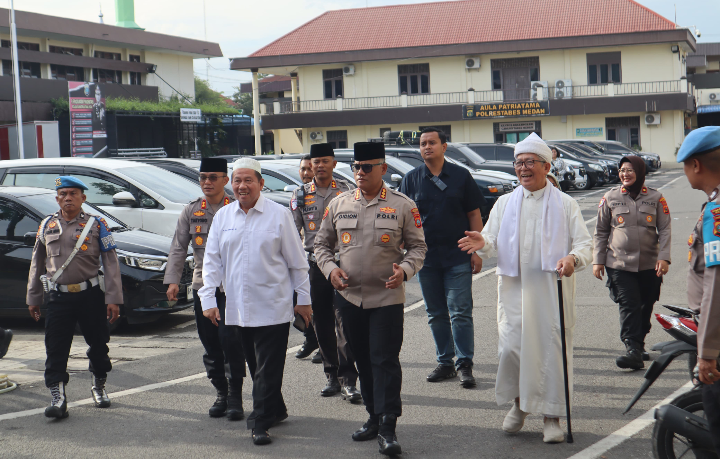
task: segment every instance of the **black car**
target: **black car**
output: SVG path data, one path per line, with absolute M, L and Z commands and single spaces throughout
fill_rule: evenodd
M 588 147 L 581 144 L 577 144 L 555 143 L 551 141 L 547 143 L 552 146 L 563 145 L 577 156 L 584 158 L 591 161 L 597 161 L 607 168 L 608 171 L 609 183 L 615 183 L 619 182 L 619 175 L 618 164 L 620 159 L 612 155 L 602 155 Z
M 514 158 L 514 147 L 503 144 L 482 144 L 476 143 L 468 144 L 464 144 L 449 142 L 445 155 L 452 159 L 467 165 L 473 169 L 501 171 L 515 176 L 516 174 L 513 164 Z
M 607 155 L 619 156 L 636 155 L 641 157 L 645 163 L 648 172 L 652 172 L 661 169 L 661 160 L 658 154 L 646 152 L 640 152 L 630 148 L 621 142 L 608 140 L 591 140 L 571 139 L 569 140 L 559 140 L 556 142 L 569 143 L 579 143 L 595 150 L 602 154 Z
M 172 239 L 139 229 L 132 229 L 95 206 L 85 203 L 83 207 L 84 211 L 105 218 L 116 242 L 122 280 L 124 302 L 121 306 L 121 317 L 129 323 L 143 323 L 157 320 L 165 314 L 180 311 L 193 306 L 191 282 L 194 265 L 191 251 L 189 249 L 181 279 L 178 302 L 168 302 L 166 295 L 167 287 L 163 282 L 168 255 Z M 38 227 L 43 218 L 58 211 L 56 192 L 41 188 L 19 187 L 0 187 L 0 278 L 3 284 L 3 298 L 0 302 L 0 316 L 11 317 L 29 317 L 26 301 L 26 292 L 31 258 Z M 119 326 L 118 321 L 113 326 Z
M 610 178 L 607 166 L 595 160 L 590 160 L 583 156 L 576 153 L 566 146 L 561 144 L 552 145 L 557 148 L 560 157 L 578 161 L 583 165 L 587 175 L 587 184 L 585 189 L 589 189 L 595 186 L 600 186 L 608 183 Z

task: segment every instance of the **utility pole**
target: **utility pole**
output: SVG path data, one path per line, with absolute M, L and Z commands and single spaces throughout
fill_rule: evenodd
M 207 40 L 207 31 L 206 10 L 206 0 L 203 0 L 203 6 L 204 28 L 204 38 L 206 42 Z M 206 80 L 208 83 L 208 87 L 209 85 L 209 58 L 206 58 Z
M 25 159 L 24 150 L 24 146 L 22 128 L 22 104 L 20 84 L 17 41 L 17 37 L 14 7 L 14 0 L 10 0 L 10 6 L 11 14 L 10 23 L 12 47 L 13 67 L 13 75 L 15 90 L 16 122 L 17 126 L 17 138 L 19 159 Z

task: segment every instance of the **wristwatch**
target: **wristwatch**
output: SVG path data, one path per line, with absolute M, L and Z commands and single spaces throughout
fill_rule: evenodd
M 573 254 L 572 255 L 574 260 L 575 266 L 576 267 L 577 267 L 580 261 L 577 255 Z

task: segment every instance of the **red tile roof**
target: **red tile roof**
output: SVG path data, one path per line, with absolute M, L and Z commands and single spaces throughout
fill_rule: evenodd
M 465 0 L 328 11 L 250 55 L 250 57 L 319 53 L 487 42 L 626 33 L 676 29 L 674 23 L 632 0 Z

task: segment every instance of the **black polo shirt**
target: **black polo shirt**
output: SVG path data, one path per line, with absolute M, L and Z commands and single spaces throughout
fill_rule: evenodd
M 405 175 L 400 187 L 401 192 L 415 201 L 421 214 L 425 238 L 428 248 L 423 266 L 438 268 L 447 268 L 470 262 L 471 256 L 458 248 L 458 242 L 470 228 L 467 213 L 479 208 L 486 201 L 468 169 L 445 161 L 441 172 L 438 177 L 447 187 L 442 191 L 431 179 L 433 175 L 424 163 Z

